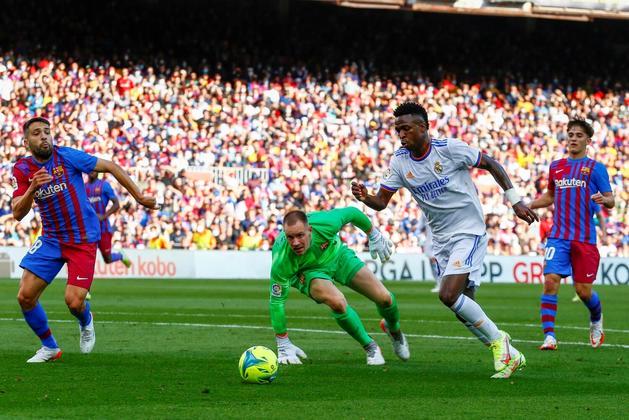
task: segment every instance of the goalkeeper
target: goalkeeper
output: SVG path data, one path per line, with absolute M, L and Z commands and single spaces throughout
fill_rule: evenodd
M 372 224 L 368 217 L 356 208 L 349 207 L 307 214 L 300 210 L 289 211 L 283 218 L 283 231 L 278 237 L 272 249 L 272 262 L 270 288 L 270 309 L 272 325 L 276 335 L 279 362 L 283 364 L 301 364 L 301 358 L 307 358 L 306 354 L 289 340 L 286 327 L 285 304 L 291 285 L 315 301 L 326 305 L 330 308 L 332 316 L 343 330 L 360 343 L 366 353 L 367 365 L 381 365 L 385 363 L 380 347 L 367 333 L 357 313 L 347 302 L 342 292 L 336 287 L 335 283 L 346 285 L 374 302 L 382 319 L 380 326 L 392 340 L 394 353 L 405 362 L 410 356 L 408 344 L 400 329 L 400 318 L 395 296 L 388 291 L 351 249 L 341 242 L 338 233 L 346 223 L 351 223 L 369 236 L 369 249 L 373 258 L 379 257 L 383 263 L 390 258 L 393 246 Z

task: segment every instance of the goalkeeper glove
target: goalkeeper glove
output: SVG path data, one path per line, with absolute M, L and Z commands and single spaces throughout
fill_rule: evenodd
M 369 250 L 372 258 L 375 259 L 379 257 L 382 263 L 388 261 L 393 251 L 393 243 L 382 235 L 380 231 L 374 227 L 369 234 Z
M 293 344 L 287 336 L 284 337 L 276 336 L 276 340 L 278 351 L 278 362 L 281 364 L 302 364 L 301 359 L 307 358 L 307 356 L 303 350 Z

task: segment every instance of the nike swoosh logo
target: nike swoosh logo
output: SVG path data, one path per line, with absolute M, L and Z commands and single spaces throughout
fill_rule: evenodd
M 89 278 L 83 277 L 81 277 L 77 276 L 77 280 L 79 281 L 86 280 Z
M 595 274 L 588 274 L 585 276 L 590 277 L 591 277 Z
M 28 178 L 28 182 L 31 183 L 33 180 L 33 178 Z
M 556 173 L 564 172 L 563 171 L 563 169 L 559 170 L 557 170 Z

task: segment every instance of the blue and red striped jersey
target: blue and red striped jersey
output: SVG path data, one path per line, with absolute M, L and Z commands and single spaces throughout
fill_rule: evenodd
M 14 187 L 13 198 L 22 196 L 30 186 L 32 177 L 37 171 L 44 167 L 53 178 L 51 182 L 40 187 L 35 193 L 34 200 L 39 209 L 43 227 L 42 236 L 53 238 L 66 243 L 89 243 L 98 241 L 100 237 L 100 227 L 98 218 L 87 197 L 82 174 L 92 172 L 96 164 L 97 158 L 86 153 L 72 148 L 54 146 L 50 159 L 44 163 L 40 163 L 31 156 L 20 159 L 13 165 L 13 180 Z
M 566 158 L 552 162 L 549 171 L 549 188 L 554 188 L 554 202 L 555 208 L 552 227 L 549 237 L 554 238 L 596 244 L 595 224 L 593 220 L 594 208 L 591 196 L 598 192 L 604 193 L 612 191 L 607 170 L 604 165 L 592 159 L 586 157 L 581 159 L 572 159 Z
M 86 185 L 86 191 L 88 199 L 99 216 L 104 216 L 106 213 L 109 201 L 113 201 L 117 198 L 110 184 L 106 180 L 98 179 L 91 183 L 89 181 Z M 113 229 L 106 217 L 100 223 L 101 232 L 113 233 Z

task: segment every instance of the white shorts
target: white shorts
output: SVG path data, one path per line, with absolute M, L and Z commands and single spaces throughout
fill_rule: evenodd
M 431 231 L 429 227 L 427 226 L 425 231 L 426 235 L 425 240 L 422 247 L 423 247 L 423 251 L 425 255 L 429 258 L 433 258 L 434 256 L 433 241 L 433 236 Z
M 455 235 L 446 243 L 433 242 L 435 257 L 437 261 L 437 274 L 440 279 L 448 275 L 469 273 L 469 281 L 475 286 L 479 286 L 481 278 L 484 256 L 485 258 L 488 241 L 488 236 L 486 233 L 481 236 L 466 234 Z

